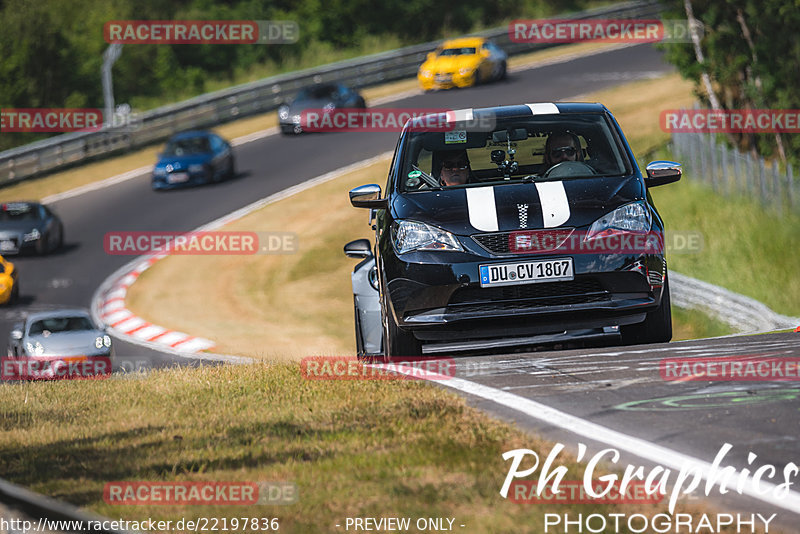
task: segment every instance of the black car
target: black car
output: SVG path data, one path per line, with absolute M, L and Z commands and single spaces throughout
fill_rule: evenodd
M 31 251 L 40 254 L 46 254 L 58 249 L 63 245 L 64 233 L 63 224 L 59 217 L 46 206 L 35 202 L 9 202 L 0 205 L 0 255 L 6 255 L 17 254 L 24 251 Z
M 559 103 L 516 105 L 454 112 L 460 122 L 434 131 L 409 123 L 402 132 L 390 169 L 384 197 L 378 184 L 364 185 L 349 192 L 353 206 L 375 209 L 377 288 L 382 310 L 383 351 L 386 357 L 555 343 L 578 339 L 607 339 L 632 343 L 669 342 L 672 334 L 667 266 L 663 244 L 663 224 L 647 188 L 680 180 L 681 166 L 673 162 L 652 162 L 643 177 L 622 131 L 609 110 L 600 104 Z M 466 183 L 444 186 L 445 173 L 462 172 Z
M 298 134 L 303 132 L 303 112 L 309 110 L 315 110 L 332 111 L 336 109 L 366 109 L 366 103 L 364 99 L 357 91 L 339 83 L 324 83 L 308 87 L 300 91 L 293 101 L 281 104 L 278 108 L 278 117 L 282 134 Z

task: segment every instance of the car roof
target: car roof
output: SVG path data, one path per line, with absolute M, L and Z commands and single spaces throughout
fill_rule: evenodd
M 46 319 L 64 317 L 84 316 L 91 319 L 91 316 L 87 310 L 80 308 L 71 308 L 69 309 L 62 309 L 45 311 L 29 313 L 26 318 L 26 322 L 30 323 L 31 322 Z M 94 323 L 93 319 L 91 323 Z
M 470 121 L 481 115 L 499 119 L 540 115 L 551 115 L 579 113 L 611 113 L 603 104 L 597 103 L 571 102 L 540 102 L 515 105 L 500 106 L 481 108 L 466 108 L 446 112 L 449 117 L 454 116 L 456 121 Z M 431 117 L 441 115 L 441 112 L 425 115 Z M 406 129 L 411 123 L 410 120 L 406 125 Z
M 190 130 L 192 131 L 187 131 L 176 134 L 171 137 L 170 141 L 199 137 L 206 137 L 214 134 L 212 132 L 204 130 Z
M 472 47 L 480 47 L 487 39 L 480 37 L 465 37 L 446 41 L 442 44 L 442 48 L 446 49 L 449 48 Z

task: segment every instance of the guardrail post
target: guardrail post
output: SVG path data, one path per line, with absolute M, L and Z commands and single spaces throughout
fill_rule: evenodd
M 741 154 L 738 150 L 734 149 L 732 152 L 733 156 L 734 168 L 734 174 L 733 187 L 736 194 L 743 195 L 745 187 L 740 186 L 740 170 L 741 164 L 740 162 Z
M 727 146 L 724 142 L 720 145 L 721 155 L 721 175 L 722 191 L 725 196 L 727 196 L 729 192 L 728 183 L 728 153 Z
M 789 206 L 790 210 L 794 207 L 794 190 L 793 169 L 791 163 L 787 163 L 786 170 L 788 197 Z

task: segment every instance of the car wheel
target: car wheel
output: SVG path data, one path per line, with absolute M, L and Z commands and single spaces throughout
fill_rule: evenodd
M 45 234 L 36 242 L 35 249 L 37 255 L 42 255 L 47 254 L 49 250 L 49 246 L 50 236 L 49 234 Z
M 672 337 L 671 304 L 670 299 L 669 283 L 667 278 L 664 286 L 660 306 L 655 310 L 647 314 L 644 322 L 638 324 L 623 326 L 623 343 L 629 344 L 664 343 L 670 341 Z
M 48 253 L 60 250 L 63 245 L 63 226 L 59 226 L 56 234 L 56 238 L 54 242 L 50 248 L 49 247 Z
M 503 80 L 507 79 L 507 65 L 504 61 L 501 65 L 500 73 L 498 77 L 498 80 Z
M 416 357 L 421 356 L 421 342 L 416 339 L 410 332 L 405 331 L 398 326 L 395 322 L 390 311 L 386 296 L 382 299 L 383 333 L 384 361 L 388 362 L 391 358 L 406 357 Z
M 473 85 L 477 86 L 481 84 L 482 82 L 482 78 L 481 73 L 479 69 L 476 69 L 474 76 L 474 81 Z
M 232 155 L 229 160 L 228 169 L 227 167 L 226 177 L 227 179 L 231 179 L 235 178 L 236 174 L 234 157 L 233 159 Z
M 9 304 L 16 304 L 19 300 L 20 289 L 19 280 L 16 280 L 9 300 Z

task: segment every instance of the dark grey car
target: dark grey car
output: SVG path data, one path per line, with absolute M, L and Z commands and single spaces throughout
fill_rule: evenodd
M 363 97 L 355 90 L 338 83 L 329 83 L 327 84 L 320 84 L 301 90 L 292 102 L 282 104 L 278 109 L 279 122 L 282 134 L 298 134 L 303 132 L 302 121 L 303 111 L 315 109 L 321 110 L 348 109 L 366 109 L 366 103 Z
M 63 224 L 59 217 L 46 206 L 35 202 L 11 202 L 0 205 L 0 255 L 11 255 L 26 251 L 34 251 L 38 254 L 45 254 L 55 251 L 63 245 L 64 233 Z

